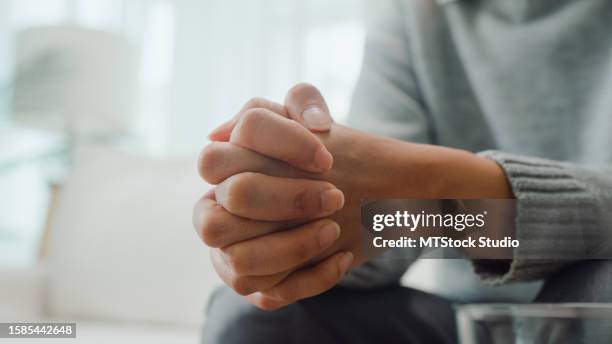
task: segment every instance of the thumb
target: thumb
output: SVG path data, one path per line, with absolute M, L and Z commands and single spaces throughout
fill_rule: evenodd
M 329 109 L 323 97 L 317 88 L 310 84 L 302 83 L 290 89 L 286 97 L 285 104 L 290 118 L 299 122 L 311 131 L 320 132 L 324 132 L 329 131 L 333 122 Z

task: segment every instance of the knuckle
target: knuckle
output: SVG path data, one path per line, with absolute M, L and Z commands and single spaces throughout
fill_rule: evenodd
M 295 301 L 296 299 L 295 293 L 293 288 L 283 287 L 285 288 L 277 288 L 274 292 L 274 297 L 284 303 L 291 303 Z
M 237 276 L 242 276 L 247 275 L 250 270 L 251 266 L 251 260 L 247 256 L 246 252 L 238 247 L 240 246 L 230 246 L 230 247 L 222 249 L 222 251 L 224 254 L 224 259 L 229 269 Z
M 261 107 L 257 107 L 255 108 L 251 108 L 246 111 L 241 119 L 242 122 L 246 124 L 253 124 L 258 122 L 262 120 L 261 119 L 267 115 L 267 110 Z
M 230 211 L 238 212 L 247 208 L 251 197 L 250 194 L 253 184 L 254 173 L 250 172 L 246 172 L 231 177 L 227 182 L 227 203 L 226 205 Z
M 235 129 L 231 139 L 232 143 L 235 143 L 244 146 L 249 147 L 253 143 L 257 136 L 257 131 L 256 129 L 261 122 L 267 115 L 266 109 L 260 108 L 252 108 L 245 111 L 245 112 L 239 121 Z
M 255 304 L 255 306 L 265 311 L 272 311 L 276 310 L 280 307 L 277 302 L 274 301 L 268 298 L 263 298 L 259 299 Z
M 313 255 L 312 253 L 314 247 L 318 247 L 316 236 L 314 241 L 315 245 L 309 245 L 305 242 L 299 242 L 293 249 L 292 253 L 297 261 L 302 262 L 308 260 Z
M 252 108 L 246 111 L 244 115 L 241 120 L 243 124 L 244 127 L 249 128 L 253 128 L 259 123 L 266 117 L 267 117 L 267 110 L 263 108 L 259 107 L 257 108 Z
M 221 216 L 217 211 L 208 212 L 208 213 L 202 217 L 202 221 L 200 229 L 201 237 L 205 244 L 210 247 L 222 247 L 224 243 L 224 235 L 226 232 L 225 225 Z
M 229 280 L 229 285 L 234 291 L 240 295 L 245 296 L 251 294 L 256 291 L 252 286 L 251 280 L 249 277 L 239 276 L 234 276 Z
M 261 97 L 254 97 L 249 100 L 246 104 L 244 108 L 245 110 L 256 108 L 266 108 L 270 102 L 266 99 Z
M 333 267 L 335 268 L 330 268 L 325 271 L 320 277 L 320 282 L 322 286 L 326 289 L 330 289 L 331 288 L 336 284 L 337 284 L 339 280 L 342 276 L 340 272 L 337 268 Z
M 225 144 L 220 142 L 212 142 L 201 151 L 198 161 L 198 170 L 202 178 L 208 182 L 212 184 L 216 184 L 220 182 L 219 177 L 217 174 L 218 167 L 223 164 L 224 158 L 224 150 Z
M 306 211 L 306 202 L 307 204 L 308 193 L 309 193 L 307 189 L 304 188 L 300 190 L 294 195 L 293 202 L 294 206 L 297 211 L 301 213 L 305 213 Z
M 293 204 L 295 209 L 297 213 L 303 216 L 306 216 L 316 212 L 318 207 L 319 202 L 315 202 L 314 196 L 312 191 L 307 187 L 303 187 L 297 191 L 294 195 L 293 200 Z

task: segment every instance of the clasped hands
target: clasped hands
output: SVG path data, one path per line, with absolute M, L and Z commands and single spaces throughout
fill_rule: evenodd
M 264 99 L 253 99 L 231 120 L 214 131 L 210 136 L 212 143 L 202 151 L 198 166 L 201 176 L 215 187 L 200 199 L 194 209 L 194 226 L 204 243 L 209 246 L 213 267 L 224 282 L 254 305 L 265 310 L 273 310 L 326 291 L 339 283 L 351 268 L 368 260 L 361 252 L 360 223 L 360 201 L 369 198 L 456 198 L 475 197 L 472 186 L 479 185 L 479 197 L 497 197 L 508 185 L 488 178 L 504 178 L 503 172 L 493 163 L 469 153 L 446 148 L 405 142 L 364 133 L 333 123 L 324 99 L 316 88 L 307 84 L 300 84 L 289 90 L 284 106 Z

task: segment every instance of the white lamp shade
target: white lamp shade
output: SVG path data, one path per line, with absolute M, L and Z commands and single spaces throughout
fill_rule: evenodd
M 18 33 L 16 37 L 16 74 L 12 100 L 12 113 L 15 120 L 23 124 L 55 130 L 68 131 L 73 135 L 116 134 L 129 131 L 132 116 L 137 75 L 136 54 L 126 39 L 118 35 L 76 27 L 63 26 L 31 28 Z

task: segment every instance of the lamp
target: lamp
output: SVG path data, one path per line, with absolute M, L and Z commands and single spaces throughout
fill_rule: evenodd
M 11 106 L 13 120 L 20 124 L 63 132 L 73 139 L 107 138 L 128 133 L 131 125 L 137 76 L 136 55 L 127 40 L 120 35 L 71 26 L 51 26 L 26 29 L 16 34 L 16 71 Z

